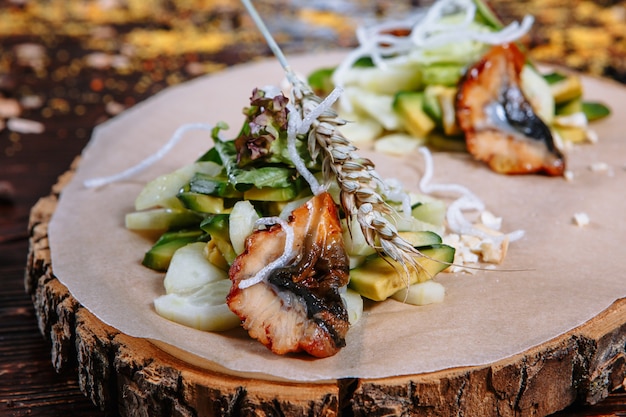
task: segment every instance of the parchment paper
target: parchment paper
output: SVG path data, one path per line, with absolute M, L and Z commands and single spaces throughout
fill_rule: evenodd
M 134 178 L 97 189 L 85 189 L 83 180 L 121 172 L 156 151 L 184 123 L 228 121 L 232 138 L 242 123 L 241 111 L 255 86 L 280 83 L 283 78 L 279 64 L 271 60 L 236 67 L 224 72 L 170 88 L 97 128 L 84 153 L 75 177 L 64 190 L 49 229 L 54 273 L 78 301 L 104 322 L 131 336 L 148 338 L 236 372 L 258 373 L 272 377 L 309 381 L 351 377 L 378 377 L 429 372 L 453 367 L 486 364 L 511 356 L 555 337 L 591 319 L 624 294 L 626 220 L 625 178 L 626 148 L 624 125 L 626 93 L 623 87 L 607 81 L 584 78 L 585 92 L 588 99 L 601 99 L 612 107 L 615 115 L 593 126 L 601 138 L 598 144 L 581 146 L 569 153 L 569 167 L 575 174 L 574 181 L 536 176 L 509 177 L 498 175 L 460 155 L 435 154 L 435 182 L 455 182 L 471 188 L 496 215 L 503 216 L 505 231 L 524 229 L 526 237 L 512 244 L 503 269 L 524 271 L 480 272 L 476 274 L 442 274 L 437 278 L 447 289 L 445 303 L 417 308 L 394 301 L 367 305 L 361 321 L 349 331 L 346 347 L 334 357 L 314 360 L 296 356 L 278 357 L 240 330 L 223 333 L 206 333 L 175 324 L 155 314 L 152 299 L 164 293 L 161 275 L 141 266 L 140 261 L 152 242 L 124 228 L 124 215 L 133 210 L 134 199 L 147 181 L 191 162 L 212 145 L 207 132 L 190 133 L 165 159 Z M 388 157 L 375 158 L 378 169 L 384 176 L 400 178 L 407 187 L 416 189 L 421 170 L 421 159 L 417 153 L 401 161 Z M 303 73 L 319 67 L 339 63 L 342 53 L 291 58 L 293 68 Z M 574 213 L 587 212 L 592 223 L 583 229 L 571 223 Z M 610 165 L 612 172 L 594 172 L 588 167 L 598 161 Z

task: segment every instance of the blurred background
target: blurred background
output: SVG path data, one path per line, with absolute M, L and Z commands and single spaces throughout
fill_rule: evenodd
M 0 0 L 0 286 L 0 415 L 97 415 L 95 409 L 79 392 L 75 374 L 70 370 L 56 374 L 51 364 L 49 346 L 39 332 L 30 297 L 24 292 L 23 277 L 28 247 L 28 218 L 30 209 L 37 199 L 49 193 L 52 186 L 86 144 L 94 127 L 166 88 L 244 62 L 269 56 L 269 50 L 240 3 L 231 0 Z M 626 0 L 490 0 L 491 6 L 505 23 L 533 14 L 537 20 L 527 40 L 531 57 L 542 62 L 565 66 L 593 76 L 609 77 L 626 86 Z M 373 18 L 402 16 L 433 2 L 420 0 L 259 0 L 254 3 L 287 54 L 309 53 L 318 50 L 344 48 L 355 46 L 354 30 L 358 24 Z
M 66 166 L 87 141 L 94 126 L 169 86 L 243 62 L 270 54 L 268 49 L 240 3 L 234 0 L 0 0 L 0 182 L 0 195 L 20 199 L 19 190 L 11 191 L 11 178 L 21 173 L 7 171 L 8 162 L 21 164 L 33 152 L 47 152 L 60 143 L 74 151 L 49 157 L 61 158 Z M 538 61 L 563 65 L 590 74 L 609 77 L 626 84 L 626 0 L 583 1 L 579 0 L 492 0 L 490 5 L 505 22 L 521 19 L 526 13 L 536 16 L 536 22 L 528 40 L 531 56 Z M 255 2 L 279 42 L 288 54 L 353 46 L 355 26 L 368 18 L 402 16 L 413 8 L 428 5 L 432 1 L 416 0 L 393 1 L 335 0 L 264 0 Z M 40 183 L 39 191 L 44 193 L 48 184 Z

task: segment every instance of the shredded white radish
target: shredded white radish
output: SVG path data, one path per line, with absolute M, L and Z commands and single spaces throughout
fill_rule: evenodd
M 285 244 L 284 250 L 280 257 L 271 262 L 260 270 L 253 276 L 244 280 L 240 281 L 238 286 L 240 289 L 244 289 L 263 281 L 266 277 L 268 273 L 287 264 L 293 257 L 294 232 L 292 227 L 284 220 L 278 217 L 267 217 L 259 219 L 256 223 L 257 227 L 259 226 L 279 224 L 285 233 Z
M 425 13 L 420 13 L 409 19 L 390 21 L 357 28 L 356 35 L 359 46 L 351 52 L 337 68 L 333 75 L 333 82 L 335 86 L 343 86 L 346 74 L 361 57 L 370 57 L 375 65 L 380 68 L 385 68 L 389 65 L 406 62 L 408 54 L 423 50 L 427 50 L 463 40 L 474 41 L 492 45 L 508 43 L 518 40 L 528 32 L 535 21 L 532 16 L 525 16 L 521 23 L 513 22 L 499 31 L 478 30 L 470 24 L 475 21 L 476 5 L 472 0 L 439 0 L 429 7 Z M 461 21 L 445 22 L 445 18 L 452 15 L 462 16 Z M 400 36 L 393 35 L 392 31 L 401 32 Z
M 84 186 L 88 188 L 94 188 L 101 187 L 119 181 L 131 178 L 159 161 L 169 153 L 184 136 L 188 132 L 194 130 L 204 130 L 211 131 L 213 126 L 203 123 L 192 123 L 180 126 L 166 143 L 156 152 L 137 164 L 123 171 L 113 175 L 89 179 L 84 181 Z
M 411 217 L 411 205 L 410 196 L 403 189 L 403 184 L 397 179 L 392 178 L 385 181 L 386 188 L 385 195 L 386 199 L 390 201 L 399 202 L 402 204 L 402 210 L 405 217 Z
M 434 172 L 434 164 L 432 156 L 427 147 L 420 147 L 419 150 L 424 159 L 424 172 L 420 180 L 419 185 L 422 192 L 428 194 L 456 194 L 460 196 L 450 204 L 447 209 L 446 216 L 448 227 L 452 232 L 462 235 L 471 235 L 495 241 L 501 241 L 506 238 L 510 242 L 517 240 L 523 237 L 524 231 L 520 230 L 497 236 L 491 235 L 475 227 L 473 223 L 468 219 L 464 213 L 466 211 L 473 211 L 481 213 L 485 210 L 485 206 L 478 196 L 471 192 L 468 188 L 458 184 L 432 184 L 431 182 Z

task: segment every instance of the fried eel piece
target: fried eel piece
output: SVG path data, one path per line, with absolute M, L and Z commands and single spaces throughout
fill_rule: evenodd
M 345 337 L 349 327 L 348 314 L 340 295 L 340 288 L 347 285 L 349 277 L 349 260 L 344 248 L 341 227 L 336 207 L 329 193 L 322 193 L 294 211 L 289 221 L 294 233 L 294 256 L 288 264 L 272 270 L 263 281 L 246 288 L 240 288 L 239 283 L 254 276 L 264 267 L 282 255 L 287 235 L 280 225 L 274 225 L 267 229 L 255 231 L 247 240 L 244 252 L 234 261 L 229 274 L 233 284 L 227 300 L 230 309 L 241 318 L 243 326 L 252 338 L 256 339 L 277 354 L 303 351 L 315 357 L 327 357 L 336 354 L 345 344 Z
M 536 114 L 520 87 L 520 75 L 525 63 L 525 55 L 513 44 L 506 44 L 492 47 L 479 62 L 469 69 L 460 83 L 456 103 L 458 124 L 465 133 L 468 152 L 476 159 L 485 162 L 496 172 L 507 174 L 526 174 L 539 173 L 555 176 L 563 175 L 565 168 L 565 158 L 556 146 L 549 128 Z

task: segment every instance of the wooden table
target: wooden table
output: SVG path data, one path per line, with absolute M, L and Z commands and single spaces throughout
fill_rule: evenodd
M 105 10 L 81 1 L 51 2 L 40 1 L 24 2 L 0 0 L 0 98 L 0 113 L 36 122 L 0 130 L 0 346 L 0 415 L 15 416 L 93 416 L 104 415 L 81 392 L 74 363 L 51 363 L 50 342 L 42 337 L 31 299 L 24 289 L 24 276 L 28 245 L 28 223 L 30 208 L 47 193 L 87 142 L 94 126 L 168 86 L 267 54 L 267 50 L 237 1 L 224 1 L 203 7 L 190 1 L 183 6 L 164 0 L 148 10 L 144 1 L 129 1 L 126 9 L 112 1 Z M 531 51 L 537 58 L 626 82 L 625 1 L 583 2 L 555 2 L 498 0 L 491 2 L 505 19 L 517 18 L 524 13 L 534 13 L 539 19 L 531 41 Z M 349 46 L 354 42 L 349 24 L 336 15 L 310 6 L 306 13 L 284 7 L 280 13 L 306 21 L 304 35 L 286 29 L 279 38 L 289 54 L 329 46 Z M 557 416 L 626 416 L 626 394 L 619 390 L 595 406 L 574 405 Z M 350 3 L 367 12 L 385 14 L 417 2 L 395 3 L 354 1 Z M 267 10 L 267 2 L 259 2 L 260 10 Z M 329 41 L 329 33 L 335 33 L 335 40 Z M 13 108 L 13 98 L 21 104 Z M 28 134 L 28 129 L 44 130 Z M 277 28 L 281 21 L 271 20 Z M 199 39 L 211 40 L 200 45 Z

